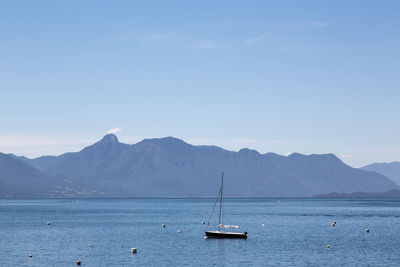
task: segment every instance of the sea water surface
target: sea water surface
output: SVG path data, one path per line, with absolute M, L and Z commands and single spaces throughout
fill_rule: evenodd
M 0 266 L 76 266 L 76 261 L 81 260 L 83 266 L 286 266 L 400 266 L 400 199 L 307 199 L 293 198 L 277 199 L 268 198 L 264 199 L 224 199 L 223 212 L 223 223 L 241 225 L 240 231 L 248 231 L 248 240 L 204 239 L 205 226 L 200 221 L 207 221 L 214 203 L 215 199 L 145 199 L 17 200 L 0 200 Z M 137 254 L 130 254 L 133 247 L 138 249 Z M 211 222 L 216 227 L 217 215 Z M 338 222 L 335 227 L 330 226 L 332 221 Z M 364 230 L 370 229 L 369 234 Z

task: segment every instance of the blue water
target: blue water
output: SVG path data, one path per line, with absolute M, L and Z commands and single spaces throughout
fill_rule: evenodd
M 81 260 L 83 266 L 277 266 L 400 266 L 400 199 L 281 199 L 280 204 L 274 199 L 225 199 L 223 220 L 224 224 L 237 224 L 241 226 L 241 230 L 249 233 L 248 240 L 226 240 L 204 239 L 204 226 L 200 222 L 208 219 L 214 200 L 210 199 L 118 199 L 110 200 L 99 199 L 95 200 L 63 200 L 0 200 L 0 266 L 76 266 L 76 261 Z M 138 248 L 138 254 L 130 254 L 131 247 Z M 336 227 L 331 226 L 331 221 L 337 221 Z M 370 233 L 365 232 L 366 227 L 370 229 Z M 27 254 L 34 254 L 31 259 Z M 160 226 L 166 224 L 165 230 Z M 52 223 L 49 227 L 47 221 Z

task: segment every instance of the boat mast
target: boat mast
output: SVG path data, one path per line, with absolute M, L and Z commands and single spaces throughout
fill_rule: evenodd
M 221 226 L 221 218 L 222 208 L 222 204 L 223 188 L 223 183 L 224 173 L 222 172 L 221 184 L 220 195 L 220 204 L 219 215 L 219 219 L 218 228 L 222 227 Z

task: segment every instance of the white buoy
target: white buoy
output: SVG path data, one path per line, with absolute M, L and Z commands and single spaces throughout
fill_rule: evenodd
M 205 223 L 205 221 L 203 221 L 200 223 L 204 225 Z
M 328 245 L 327 244 L 327 248 L 330 248 L 332 246 Z
M 371 231 L 367 228 L 366 227 L 365 232 L 369 233 Z
M 51 222 L 47 222 L 47 225 L 51 225 Z
M 162 228 L 165 228 L 167 226 L 164 224 L 162 224 Z
M 137 253 L 137 249 L 135 248 L 131 248 L 131 252 L 132 254 L 136 254 Z
M 177 233 L 181 233 L 182 231 L 181 230 L 177 230 Z
M 261 224 L 262 227 L 264 227 L 264 224 Z

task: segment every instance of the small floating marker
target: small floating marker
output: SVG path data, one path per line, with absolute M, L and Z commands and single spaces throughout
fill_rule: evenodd
M 164 224 L 162 224 L 162 228 L 165 228 L 167 226 Z
M 329 245 L 327 245 L 327 248 L 331 248 L 331 246 Z
M 369 233 L 370 231 L 367 227 L 365 230 L 366 233 Z
M 182 231 L 181 230 L 177 230 L 177 233 L 181 233 Z
M 333 221 L 334 224 L 336 224 L 336 221 Z
M 94 246 L 91 244 L 89 244 L 89 247 L 92 248 Z
M 131 248 L 131 252 L 132 254 L 136 254 L 137 253 L 137 249 L 135 248 Z
M 333 223 L 331 225 L 332 227 L 336 227 L 334 226 L 337 224 Z
M 201 225 L 202 223 L 204 226 L 205 222 L 206 221 L 201 221 Z
M 32 258 L 33 255 L 31 254 L 29 254 L 28 257 Z
M 51 223 L 52 222 L 47 222 L 47 226 L 48 224 L 50 227 Z
M 262 227 L 264 227 L 264 224 L 261 224 Z
M 78 259 L 76 263 L 79 267 L 81 265 L 81 261 L 79 260 Z

